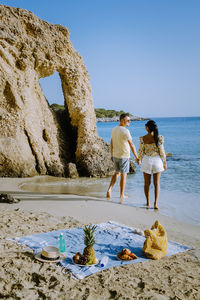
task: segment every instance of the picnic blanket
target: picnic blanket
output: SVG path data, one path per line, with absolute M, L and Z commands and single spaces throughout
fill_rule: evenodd
M 109 259 L 107 264 L 103 267 L 101 267 L 100 263 L 96 265 L 82 267 L 74 264 L 72 258 L 76 252 L 83 252 L 84 247 L 83 236 L 83 228 L 79 228 L 65 229 L 54 231 L 15 238 L 14 240 L 19 243 L 25 245 L 34 250 L 35 253 L 40 252 L 44 246 L 54 246 L 58 247 L 58 238 L 61 232 L 62 232 L 66 242 L 66 260 L 59 262 L 60 265 L 73 274 L 76 278 L 81 279 L 94 273 L 100 271 L 116 266 L 142 262 L 149 260 L 150 259 L 146 258 L 142 249 L 145 239 L 145 237 L 133 232 L 141 232 L 136 229 L 114 222 L 109 222 L 97 224 L 96 237 L 97 242 L 94 246 L 96 256 L 100 262 L 103 256 L 108 256 Z M 124 248 L 129 248 L 139 258 L 131 261 L 122 261 L 117 258 L 116 254 Z M 189 247 L 170 241 L 168 243 L 168 256 L 191 249 Z

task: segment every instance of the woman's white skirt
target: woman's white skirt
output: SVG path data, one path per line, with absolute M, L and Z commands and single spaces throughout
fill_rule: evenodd
M 145 155 L 142 160 L 141 168 L 140 171 L 149 174 L 153 174 L 158 173 L 164 171 L 163 163 L 160 157 L 161 156 L 147 156 Z

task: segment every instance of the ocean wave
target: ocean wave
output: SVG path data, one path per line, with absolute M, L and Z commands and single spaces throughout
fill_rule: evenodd
M 190 162 L 188 161 L 193 161 L 197 162 L 200 161 L 200 157 L 198 156 L 177 156 L 179 157 L 175 156 L 171 156 L 173 157 L 167 157 L 167 160 L 170 161 L 186 161 Z

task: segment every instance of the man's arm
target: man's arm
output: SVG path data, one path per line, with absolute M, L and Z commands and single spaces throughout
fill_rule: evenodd
M 113 162 L 113 145 L 112 140 L 111 138 L 110 147 L 111 155 L 111 159 Z
M 135 146 L 131 140 L 128 140 L 129 145 L 132 152 L 135 157 L 138 164 L 140 164 L 140 160 L 138 158 L 137 152 Z

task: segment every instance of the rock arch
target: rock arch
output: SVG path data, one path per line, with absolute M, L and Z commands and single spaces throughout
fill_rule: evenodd
M 74 49 L 69 39 L 69 30 L 61 25 L 53 25 L 36 17 L 33 13 L 26 10 L 0 5 L 0 128 L 0 176 L 31 176 L 39 174 L 48 174 L 56 176 L 67 176 L 67 164 L 71 162 L 76 163 L 80 175 L 95 176 L 101 176 L 108 175 L 112 170 L 108 154 L 109 146 L 103 140 L 98 137 L 96 127 L 96 118 L 94 110 L 88 73 L 81 57 Z M 40 78 L 52 75 L 56 71 L 60 74 L 66 109 L 65 114 L 59 117 L 51 110 L 39 84 Z M 74 141 L 72 145 L 67 143 L 67 139 Z M 74 147 L 73 153 L 69 150 Z

